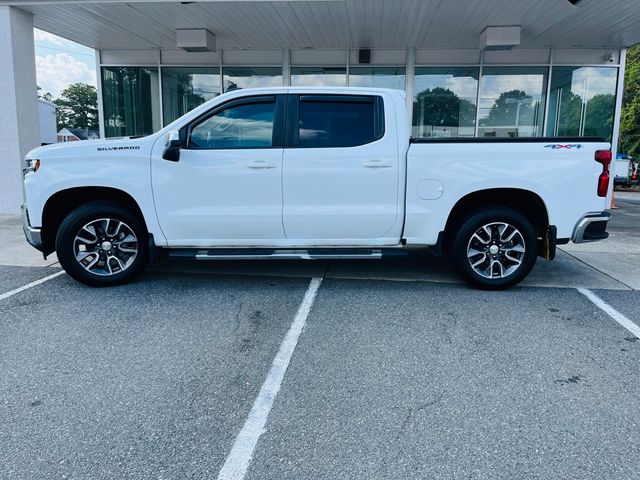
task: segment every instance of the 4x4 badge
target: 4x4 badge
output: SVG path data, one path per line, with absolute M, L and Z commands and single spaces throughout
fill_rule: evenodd
M 570 149 L 568 150 L 575 149 L 579 149 L 584 148 L 582 144 L 549 144 L 544 147 L 545 148 L 558 149 Z

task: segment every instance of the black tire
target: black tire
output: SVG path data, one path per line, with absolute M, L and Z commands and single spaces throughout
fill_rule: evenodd
M 450 260 L 457 272 L 464 281 L 477 288 L 488 290 L 500 290 L 509 288 L 519 283 L 529 274 L 536 262 L 538 245 L 536 232 L 530 221 L 519 213 L 509 208 L 497 206 L 487 206 L 472 213 L 455 226 L 449 253 Z M 500 229 L 505 223 L 518 232 L 510 242 L 501 243 Z M 506 239 L 513 230 L 505 227 L 504 234 Z M 469 257 L 470 251 L 482 251 L 473 257 Z M 521 243 L 524 248 L 524 253 L 510 249 L 521 248 Z M 483 260 L 475 269 L 471 264 Z M 493 256 L 491 248 L 499 250 Z M 488 225 L 488 231 L 482 228 Z M 491 275 L 490 279 L 483 275 Z M 483 242 L 489 239 L 487 245 Z M 516 256 L 518 261 L 512 261 Z M 490 266 L 485 271 L 484 266 Z M 474 236 L 479 231 L 480 235 Z M 482 274 L 477 270 L 483 270 Z
M 56 251 L 59 262 L 67 274 L 79 282 L 90 286 L 99 287 L 113 286 L 130 282 L 143 272 L 149 262 L 149 255 L 148 234 L 143 221 L 124 206 L 118 203 L 105 201 L 96 201 L 84 205 L 72 211 L 62 222 L 57 232 L 56 241 Z M 113 256 L 107 261 L 107 253 L 102 250 L 102 244 L 96 234 L 96 242 L 84 242 L 95 243 L 96 257 L 101 256 L 96 265 L 105 264 L 104 273 L 96 273 L 97 270 L 91 271 L 84 267 L 76 257 L 77 249 L 77 235 L 82 231 L 84 226 L 97 222 L 96 226 L 91 227 L 94 232 L 99 232 L 100 219 L 110 219 L 114 221 L 123 223 L 121 235 L 126 231 L 134 234 L 136 241 L 130 241 L 112 249 Z M 124 253 L 124 249 L 131 250 L 137 250 L 136 254 Z M 106 223 L 108 230 L 110 225 L 119 225 L 115 223 Z M 124 258 L 124 269 L 119 268 L 122 264 Z M 95 257 L 90 256 L 88 263 Z M 106 271 L 115 270 L 112 274 Z M 89 238 L 87 234 L 82 234 Z M 118 252 L 119 247 L 122 251 Z

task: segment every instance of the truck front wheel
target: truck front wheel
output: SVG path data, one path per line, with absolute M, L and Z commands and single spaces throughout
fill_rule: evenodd
M 62 222 L 58 230 L 56 240 L 56 252 L 61 265 L 68 274 L 77 281 L 92 286 L 109 286 L 127 283 L 139 275 L 149 263 L 149 249 L 146 230 L 143 222 L 121 205 L 110 202 L 91 202 L 72 211 Z
M 537 237 L 532 223 L 519 213 L 511 209 L 497 206 L 490 206 L 472 214 L 459 225 L 453 237 L 450 252 L 450 258 L 459 275 L 469 284 L 478 288 L 496 290 L 505 289 L 517 284 L 529 274 L 537 259 Z

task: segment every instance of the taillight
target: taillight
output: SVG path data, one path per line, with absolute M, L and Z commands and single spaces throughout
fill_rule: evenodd
M 612 158 L 612 152 L 609 150 L 599 150 L 595 152 L 595 159 L 597 162 L 602 164 L 603 168 L 598 180 L 597 193 L 599 197 L 606 197 L 608 191 L 610 179 L 610 173 L 609 169 Z
M 608 171 L 607 172 L 603 172 L 599 177 L 598 182 L 598 196 L 601 197 L 606 197 L 607 195 L 610 179 L 610 175 Z
M 599 150 L 595 152 L 595 160 L 600 163 L 604 165 L 608 168 L 609 164 L 611 163 L 612 157 L 612 152 L 609 150 Z

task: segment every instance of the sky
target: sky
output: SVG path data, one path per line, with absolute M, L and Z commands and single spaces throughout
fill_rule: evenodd
M 82 82 L 96 86 L 96 67 L 94 50 L 79 44 L 38 29 L 34 29 L 36 60 L 37 83 L 42 89 L 41 94 L 50 92 L 56 99 L 69 84 Z

